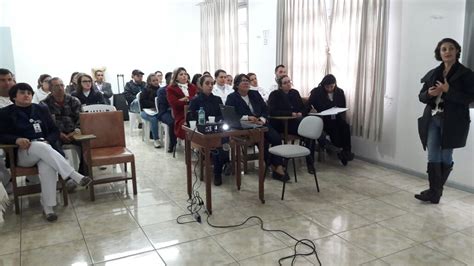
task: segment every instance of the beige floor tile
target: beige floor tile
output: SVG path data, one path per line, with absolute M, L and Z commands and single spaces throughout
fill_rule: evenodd
M 405 174 L 401 173 L 394 173 L 394 174 L 381 177 L 381 178 L 377 177 L 376 180 L 401 189 L 405 189 L 411 187 L 415 187 L 425 185 L 427 184 L 427 181 L 420 178 Z
M 101 266 L 119 266 L 140 265 L 149 265 L 164 266 L 165 264 L 160 257 L 156 251 L 149 251 L 151 252 L 147 252 L 119 259 L 94 264 L 94 265 Z
M 435 209 L 439 207 L 435 204 L 429 204 L 418 200 L 414 198 L 414 194 L 406 191 L 402 191 L 396 192 L 385 196 L 377 197 L 377 199 L 394 206 L 406 211 L 417 213 L 431 209 Z
M 243 266 L 255 266 L 253 265 L 265 266 L 278 265 L 279 259 L 289 256 L 294 254 L 293 250 L 289 248 L 285 248 L 279 250 L 267 253 L 263 255 L 258 256 L 242 260 L 238 262 L 238 265 Z M 299 256 L 295 261 L 293 265 L 299 265 L 303 266 L 308 265 L 315 265 L 304 258 Z M 292 257 L 281 261 L 281 265 L 291 265 Z
M 243 223 L 249 216 L 242 213 L 230 207 L 230 208 L 213 210 L 213 213 L 208 219 L 207 215 L 202 215 L 203 222 L 201 225 L 204 231 L 211 235 L 214 235 L 232 231 L 255 225 L 260 222 L 256 219 L 252 219 L 248 220 L 245 224 L 239 226 L 227 227 L 225 226 L 234 225 L 238 225 Z M 219 226 L 217 227 L 212 227 L 205 221 L 208 220 L 211 225 Z
M 347 204 L 342 206 L 344 208 L 367 219 L 371 221 L 376 222 L 402 215 L 407 213 L 407 212 L 391 205 L 385 203 L 379 200 L 371 198 L 373 199 L 369 199 Z
M 247 216 L 258 216 L 265 221 L 276 220 L 280 219 L 287 218 L 297 215 L 294 211 L 282 204 L 280 200 L 265 200 L 267 201 L 263 204 L 259 202 L 253 204 L 245 207 L 238 207 L 237 210 Z
M 85 239 L 88 248 L 91 254 L 94 263 L 112 260 L 153 250 L 152 246 L 140 228 L 116 232 L 108 234 L 105 234 Z
M 170 202 L 171 200 L 162 190 L 156 189 L 155 190 L 138 193 L 137 195 L 130 194 L 126 197 L 123 197 L 123 202 L 128 206 L 139 207 L 143 207 L 147 206 L 160 204 Z
M 223 265 L 232 263 L 236 261 L 222 248 L 210 237 L 184 243 L 166 248 L 159 249 L 158 252 L 161 257 L 165 261 L 166 265 Z
M 394 232 L 379 225 L 374 224 L 368 226 L 344 232 L 339 234 L 339 236 L 346 240 L 355 245 L 362 248 L 369 253 L 377 257 L 385 256 L 402 250 L 413 246 L 415 242 Z
M 36 227 L 29 229 L 22 230 L 21 243 L 21 247 L 22 251 L 53 245 L 60 243 L 73 241 L 74 240 L 78 240 L 83 238 L 80 228 L 76 220 L 75 222 L 61 222 L 51 223 L 47 225 L 40 227 Z
M 174 220 L 180 215 L 188 213 L 182 209 L 172 202 L 167 202 L 162 204 L 154 205 L 144 207 L 132 208 L 131 212 L 132 214 L 140 225 L 143 226 L 154 224 L 170 220 Z
M 0 265 L 3 266 L 19 266 L 21 265 L 20 254 L 18 251 L 17 253 L 13 253 L 4 255 L 0 255 Z
M 31 266 L 46 265 L 50 266 L 77 265 L 89 265 L 92 263 L 86 246 L 83 240 L 74 240 L 76 241 L 67 242 L 54 245 L 31 250 L 26 251 L 21 253 L 21 265 L 26 266 L 33 265 Z
M 474 226 L 467 228 L 461 231 L 460 232 L 468 236 L 474 237 Z
M 0 233 L 1 238 L 0 245 L 0 255 L 3 255 L 20 251 L 20 232 L 18 231 L 16 232 L 9 232 L 5 233 L 5 232 Z
M 201 224 L 195 223 L 182 224 L 178 224 L 173 219 L 172 221 L 168 221 L 143 227 L 145 233 L 152 243 L 155 249 L 158 249 L 181 243 L 190 241 L 202 238 L 209 236 L 202 228 Z
M 123 212 L 128 210 L 121 200 L 117 198 L 114 198 L 109 200 L 101 200 L 92 202 L 90 201 L 82 203 L 82 201 L 80 205 L 75 205 L 76 214 L 78 218 L 84 218 L 90 216 L 94 216 L 101 215 L 106 213 Z
M 345 187 L 341 185 L 337 186 L 330 187 L 323 189 L 320 193 L 323 199 L 331 203 L 337 204 L 340 205 L 347 204 L 353 202 L 362 200 L 370 198 L 368 196 L 358 193 Z
M 474 265 L 474 238 L 470 237 L 458 232 L 453 234 L 430 241 L 425 243 L 425 245 L 436 250 L 441 253 L 448 256 L 456 259 L 460 261 L 469 265 Z
M 391 265 L 387 263 L 380 259 L 376 259 L 378 260 L 374 260 L 366 263 L 361 264 L 361 266 L 389 266 Z
M 474 213 L 470 213 L 460 209 L 452 207 L 446 204 L 440 204 L 436 207 L 426 206 L 415 213 L 415 214 L 432 220 L 456 230 L 461 230 L 469 227 L 474 226 Z M 435 204 L 429 204 L 432 205 L 437 205 Z
M 27 209 L 22 212 L 21 226 L 23 230 L 38 227 L 50 225 L 51 223 L 46 220 L 44 216 L 42 210 L 31 209 Z M 76 214 L 74 213 L 74 209 L 71 205 L 67 206 L 59 205 L 54 208 L 55 213 L 57 214 L 58 218 L 57 222 L 77 222 Z
M 474 212 L 474 195 L 470 195 L 462 197 L 456 199 L 456 200 L 451 201 L 446 205 L 448 205 L 466 212 L 469 213 L 473 214 Z M 445 193 L 443 190 L 443 198 L 445 197 Z
M 363 179 L 352 181 L 348 182 L 342 185 L 356 192 L 367 196 L 374 197 L 382 196 L 396 192 L 401 190 L 398 188 L 378 181 L 367 178 Z
M 11 204 L 5 211 L 3 218 L 4 219 L 3 223 L 0 223 L 0 235 L 5 234 L 3 233 L 19 232 L 21 229 L 21 215 L 17 215 L 14 211 L 13 204 Z
M 267 229 L 277 230 L 281 230 L 286 232 L 292 236 L 297 239 L 308 239 L 312 240 L 321 238 L 326 236 L 333 235 L 333 233 L 318 224 L 313 222 L 309 219 L 305 217 L 301 216 L 292 217 L 280 220 L 266 222 L 263 227 Z M 272 232 L 270 233 L 283 242 L 288 246 L 291 247 L 295 245 L 296 241 L 285 234 L 281 232 Z
M 435 222 L 437 221 L 412 214 L 407 214 L 396 218 L 385 220 L 378 223 L 390 229 L 395 231 L 408 238 L 418 242 L 423 242 L 453 233 L 455 230 Z
M 305 214 L 304 215 L 309 218 L 313 221 L 321 225 L 329 230 L 334 233 L 337 233 L 367 225 L 373 222 L 368 220 L 341 207 L 333 207 L 335 208 L 325 209 L 319 210 Z
M 97 235 L 105 234 L 132 229 L 140 227 L 136 222 L 133 217 L 129 212 L 125 211 L 120 211 L 122 212 L 108 213 L 101 215 L 79 218 L 79 222 L 83 233 L 85 238 L 91 237 Z
M 382 258 L 383 260 L 393 266 L 400 265 L 398 266 L 408 265 L 419 266 L 423 265 L 430 266 L 443 266 L 447 265 L 454 266 L 461 266 L 465 264 L 458 261 L 454 259 L 444 255 L 434 250 L 423 245 L 419 245 Z
M 214 239 L 234 258 L 239 261 L 251 257 L 264 254 L 271 251 L 281 249 L 286 246 L 279 240 L 267 232 L 262 231 L 259 226 L 251 226 L 253 227 L 246 228 L 225 233 L 214 236 Z
M 359 248 L 353 245 L 341 238 L 335 235 L 315 240 L 316 248 L 320 260 L 322 264 L 326 266 L 329 265 L 339 266 L 342 265 L 358 265 L 362 263 L 370 261 L 375 259 L 374 256 Z M 310 261 L 316 265 L 318 265 L 317 260 L 313 256 L 309 257 Z

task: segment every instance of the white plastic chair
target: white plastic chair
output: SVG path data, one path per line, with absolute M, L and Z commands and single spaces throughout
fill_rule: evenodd
M 82 107 L 82 111 L 85 112 L 103 112 L 112 111 L 116 111 L 116 110 L 115 106 L 103 104 L 94 104 L 92 105 L 85 105 Z
M 269 151 L 271 154 L 285 158 L 287 160 L 292 160 L 295 177 L 295 182 L 297 182 L 296 168 L 295 163 L 295 158 L 305 157 L 310 156 L 314 165 L 315 162 L 313 156 L 308 148 L 303 146 L 291 144 L 286 144 L 282 145 L 276 146 L 270 148 Z M 323 128 L 323 121 L 320 117 L 312 116 L 306 116 L 300 123 L 298 129 L 298 135 L 305 138 L 311 139 L 311 141 L 316 141 L 321 135 Z M 314 174 L 317 190 L 319 192 L 319 187 L 315 168 Z M 281 200 L 284 200 L 284 195 L 286 183 L 286 180 L 283 184 L 282 195 Z

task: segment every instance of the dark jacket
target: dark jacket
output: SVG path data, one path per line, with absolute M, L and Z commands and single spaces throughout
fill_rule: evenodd
M 444 105 L 441 146 L 444 149 L 450 149 L 464 147 L 466 143 L 470 125 L 469 104 L 474 101 L 474 73 L 468 68 L 457 62 L 451 69 L 447 76 L 447 81 L 449 85 L 449 90 L 441 96 L 444 101 Z M 432 97 L 428 95 L 428 89 L 436 84 L 438 80 L 444 82 L 443 76 L 444 64 L 442 63 L 436 68 L 429 71 L 421 80 L 423 86 L 419 94 L 419 101 L 426 104 L 422 117 L 418 118 L 418 127 L 420 139 L 425 150 L 427 145 L 428 130 L 432 116 L 431 111 L 435 106 L 436 97 Z
M 99 90 L 97 86 L 98 85 L 94 83 L 94 84 L 93 88 L 103 94 L 104 100 L 106 104 L 111 104 L 110 99 L 113 95 L 112 88 L 111 89 L 111 84 L 107 82 L 103 82 L 102 85 L 102 87 L 100 91 Z
M 188 115 L 190 116 L 188 120 L 197 120 L 198 116 L 198 112 L 200 109 L 200 107 L 203 107 L 206 117 L 206 121 L 209 116 L 215 116 L 215 121 L 218 121 L 222 119 L 222 115 L 221 113 L 220 106 L 222 103 L 222 99 L 219 97 L 212 94 L 212 93 L 208 96 L 203 93 L 199 93 L 197 97 L 190 101 L 189 111 Z
M 127 82 L 124 89 L 124 95 L 126 99 L 129 106 L 130 106 L 131 102 L 136 99 L 136 95 L 141 91 L 143 92 L 145 90 L 146 84 L 145 82 L 138 84 L 132 80 L 128 82 Z
M 269 96 L 268 103 L 268 110 L 270 116 L 292 116 L 293 112 L 297 113 L 300 112 L 304 115 L 306 115 L 307 111 L 304 106 L 303 102 L 298 91 L 292 88 L 288 93 L 283 92 L 283 90 L 279 89 L 271 92 Z
M 50 94 L 40 103 L 47 106 L 49 111 L 52 116 L 53 120 L 58 128 L 60 132 L 67 134 L 73 132 L 76 128 L 80 128 L 79 118 L 82 107 L 80 101 L 75 97 L 66 94 L 64 98 L 64 103 L 62 106 L 57 103 L 52 95 Z
M 157 98 L 158 104 L 158 114 L 157 116 L 159 120 L 160 120 L 163 114 L 167 112 L 171 112 L 170 106 L 167 99 L 166 86 L 163 86 L 165 87 L 161 87 L 157 92 L 157 94 L 158 100 Z
M 234 106 L 236 113 L 241 116 L 247 115 L 250 116 L 261 117 L 268 118 L 267 106 L 265 102 L 258 91 L 249 90 L 248 94 L 250 102 L 254 110 L 253 114 L 246 102 L 242 99 L 240 94 L 236 91 L 232 93 L 227 96 L 226 105 L 230 106 Z
M 16 139 L 21 138 L 28 138 L 20 125 L 19 126 L 18 119 L 22 111 L 18 109 L 16 105 L 14 104 L 0 109 L 0 143 L 9 144 L 16 144 Z M 61 148 L 57 145 L 60 133 L 54 122 L 48 109 L 46 106 L 33 103 L 30 117 L 35 120 L 41 120 L 40 124 L 43 137 L 55 150 L 64 155 Z
M 160 87 L 156 87 L 148 86 L 140 95 L 140 100 L 139 98 L 141 111 L 145 108 L 156 108 L 155 103 L 155 97 L 157 96 L 157 92 L 159 88 Z
M 312 90 L 309 98 L 308 103 L 311 108 L 311 104 L 318 112 L 322 112 L 331 108 L 335 107 L 346 108 L 346 101 L 344 91 L 338 87 L 335 88 L 333 95 L 333 101 L 330 100 L 328 94 L 323 86 L 318 86 Z M 345 119 L 345 111 L 336 115 L 336 119 Z M 324 116 L 323 121 L 327 120 L 332 118 L 329 116 Z
M 103 96 L 102 93 L 99 92 L 92 88 L 90 91 L 89 95 L 87 97 L 80 91 L 76 91 L 71 94 L 71 96 L 78 98 L 82 105 L 104 104 L 105 104 L 105 101 Z

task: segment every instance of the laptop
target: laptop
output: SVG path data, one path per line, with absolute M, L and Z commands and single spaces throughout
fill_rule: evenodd
M 237 129 L 251 129 L 255 128 L 262 127 L 261 125 L 255 124 L 248 121 L 241 121 L 240 119 L 241 115 L 240 117 L 236 112 L 234 106 L 232 106 L 220 105 L 220 107 L 224 122 L 228 124 L 230 128 Z

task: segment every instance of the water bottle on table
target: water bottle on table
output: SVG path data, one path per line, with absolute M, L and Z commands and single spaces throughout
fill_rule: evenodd
M 198 124 L 201 125 L 205 125 L 206 121 L 205 116 L 205 112 L 203 108 L 204 107 L 200 107 L 199 111 L 198 112 Z

